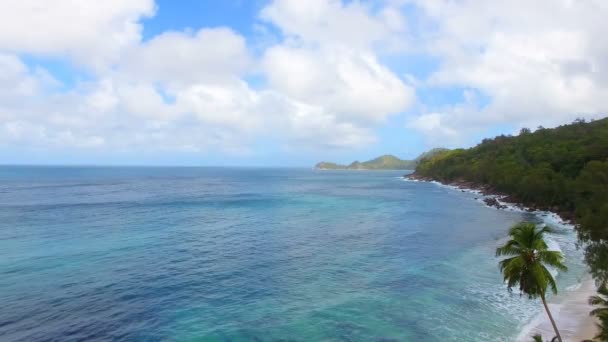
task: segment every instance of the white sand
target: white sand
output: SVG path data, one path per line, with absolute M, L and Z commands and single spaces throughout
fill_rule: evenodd
M 563 341 L 575 342 L 579 342 L 586 339 L 591 339 L 596 333 L 595 319 L 589 316 L 589 312 L 594 308 L 587 303 L 589 296 L 596 294 L 596 286 L 590 277 L 583 281 L 580 287 L 574 290 L 563 292 L 552 298 L 549 303 L 549 307 L 553 315 L 562 337 Z M 531 336 L 539 333 L 543 336 L 544 340 L 550 340 L 555 335 L 551 324 L 544 311 L 537 317 L 528 328 L 524 330 L 518 338 L 518 341 L 527 342 L 532 341 Z

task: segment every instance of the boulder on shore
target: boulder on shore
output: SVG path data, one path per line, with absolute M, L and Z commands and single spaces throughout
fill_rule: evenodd
M 507 207 L 507 206 L 502 204 L 494 197 L 488 197 L 483 200 L 485 204 L 491 207 L 494 207 L 498 209 L 506 209 Z

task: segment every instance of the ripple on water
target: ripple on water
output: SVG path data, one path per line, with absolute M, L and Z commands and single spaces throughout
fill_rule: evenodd
M 0 341 L 114 340 L 121 341 L 202 340 L 340 340 L 497 341 L 513 339 L 537 304 L 506 293 L 492 251 L 509 226 L 529 214 L 491 210 L 471 199 L 476 195 L 458 192 L 431 184 L 399 181 L 400 172 L 327 173 L 293 169 L 136 168 L 0 169 L 0 296 L 4 309 L 0 311 Z M 567 256 L 579 257 L 568 229 L 551 237 Z M 560 285 L 574 286 L 576 274 L 560 274 Z

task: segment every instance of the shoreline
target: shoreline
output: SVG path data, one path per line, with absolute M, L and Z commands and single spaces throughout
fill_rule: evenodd
M 490 186 L 464 180 L 457 180 L 450 182 L 442 182 L 429 177 L 417 176 L 415 172 L 401 176 L 406 180 L 413 181 L 434 183 L 449 187 L 466 192 L 470 192 L 478 194 L 485 197 L 483 200 L 486 205 L 502 210 L 509 209 L 516 209 L 523 212 L 536 213 L 549 213 L 558 217 L 564 224 L 568 224 L 575 227 L 574 216 L 572 212 L 560 211 L 558 207 L 541 207 L 534 205 L 530 207 L 526 206 L 511 195 L 495 190 Z
M 566 289 L 557 295 L 550 298 L 548 304 L 557 323 L 564 341 L 578 342 L 593 338 L 597 332 L 596 319 L 588 314 L 594 308 L 588 304 L 588 298 L 596 293 L 597 289 L 593 280 L 588 272 L 585 277 L 571 290 Z M 559 224 L 568 225 L 574 229 L 575 225 L 569 215 L 560 214 L 550 210 L 526 207 L 506 194 L 495 191 L 489 187 L 466 181 L 456 181 L 448 183 L 441 182 L 430 178 L 417 176 L 414 173 L 402 176 L 405 180 L 417 182 L 426 182 L 448 187 L 458 191 L 477 194 L 481 197 L 475 200 L 481 200 L 486 206 L 501 210 L 527 212 L 535 215 L 544 221 L 548 216 L 552 216 Z M 554 337 L 553 329 L 544 310 L 523 327 L 515 341 L 528 342 L 534 334 L 540 333 L 545 340 Z
M 596 288 L 593 279 L 588 275 L 579 285 L 576 289 L 564 291 L 556 296 L 551 297 L 548 304 L 557 323 L 564 341 L 580 342 L 587 339 L 594 337 L 597 332 L 596 323 L 596 319 L 588 314 L 594 308 L 587 303 L 589 296 L 596 294 Z M 546 314 L 543 309 L 529 324 L 525 325 L 515 341 L 522 342 L 530 341 L 532 336 L 536 334 L 541 334 L 545 340 L 549 340 L 555 335 L 551 324 Z

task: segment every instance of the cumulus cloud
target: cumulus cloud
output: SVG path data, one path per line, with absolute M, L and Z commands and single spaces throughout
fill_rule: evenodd
M 404 17 L 396 6 L 387 3 L 378 10 L 371 9 L 371 5 L 357 1 L 345 3 L 340 0 L 312 0 L 308 1 L 286 0 L 275 0 L 261 11 L 261 18 L 281 29 L 286 38 L 311 46 L 328 45 L 339 45 L 357 49 L 365 49 L 374 44 L 388 46 L 392 44 L 403 45 L 406 40 L 404 35 L 405 29 Z
M 279 33 L 260 52 L 249 46 L 245 37 L 227 27 L 204 27 L 195 30 L 167 31 L 143 41 L 141 19 L 155 15 L 156 7 L 152 0 L 119 1 L 114 0 L 98 2 L 62 0 L 51 2 L 25 1 L 1 3 L 0 20 L 0 64 L 0 83 L 10 90 L 0 94 L 1 145 L 119 149 L 177 149 L 195 151 L 214 149 L 241 151 L 258 137 L 270 135 L 285 145 L 307 148 L 340 148 L 364 145 L 376 141 L 373 129 L 387 117 L 408 108 L 414 100 L 414 90 L 379 61 L 378 51 L 396 51 L 403 40 L 397 37 L 405 31 L 404 18 L 393 4 L 372 7 L 358 2 L 345 3 L 335 0 L 296 1 L 274 0 L 261 10 L 258 26 L 262 31 Z M 92 77 L 67 88 L 58 85 L 45 69 L 28 66 L 21 61 L 20 54 L 70 60 L 92 72 Z M 250 74 L 265 79 L 264 86 L 254 87 L 247 81 Z
M 242 36 L 227 28 L 204 28 L 195 33 L 185 32 L 165 32 L 144 43 L 132 47 L 120 63 L 120 71 L 133 79 L 152 82 L 162 82 L 166 84 L 188 84 L 200 82 L 222 82 L 227 79 L 232 79 L 237 77 L 247 70 L 251 62 L 245 40 Z
M 328 49 L 321 50 L 289 47 L 281 45 L 268 49 L 263 61 L 264 70 L 274 88 L 301 102 L 321 106 L 341 119 L 367 123 L 381 121 L 391 114 L 397 113 L 407 108 L 413 102 L 414 92 L 387 68 L 379 64 L 373 53 Z
M 608 104 L 605 100 L 608 95 L 608 42 L 604 39 L 605 19 L 608 15 L 608 4 L 604 1 L 522 1 L 492 2 L 469 0 L 459 2 L 436 0 L 432 1 L 415 1 L 421 14 L 434 29 L 424 37 L 427 42 L 424 50 L 441 59 L 441 65 L 426 82 L 428 86 L 446 87 L 455 86 L 474 89 L 488 98 L 488 102 L 473 109 L 466 102 L 443 113 L 436 129 L 430 132 L 420 129 L 425 133 L 442 135 L 446 130 L 461 131 L 460 138 L 469 133 L 468 126 L 472 121 L 488 126 L 507 123 L 518 126 L 556 125 L 570 121 L 578 117 L 595 118 L 608 112 Z M 433 114 L 424 114 L 419 118 L 413 119 L 411 126 L 416 127 L 416 122 L 428 120 Z
M 315 122 L 324 127 L 324 131 L 333 131 L 333 136 L 344 141 L 340 144 L 334 141 L 328 145 L 345 146 L 365 144 L 375 140 L 369 129 L 384 121 L 388 116 L 408 109 L 414 101 L 414 90 L 390 70 L 378 61 L 378 52 L 387 47 L 395 47 L 396 35 L 404 33 L 404 18 L 398 10 L 389 4 L 376 11 L 359 2 L 345 3 L 333 0 L 324 1 L 318 0 L 312 1 L 276 0 L 261 11 L 261 18 L 281 30 L 283 39 L 280 43 L 268 48 L 263 55 L 262 68 L 273 90 L 286 95 L 301 105 L 294 106 L 301 109 L 291 122 Z M 320 141 L 312 129 L 304 125 L 295 135 L 308 131 L 311 142 Z
M 20 101 L 25 98 L 35 96 L 44 90 L 57 84 L 57 82 L 46 70 L 39 68 L 32 70 L 21 61 L 16 55 L 4 53 L 0 53 L 0 89 L 3 89 L 0 93 L 0 105 L 7 105 L 16 100 Z
M 26 0 L 17 1 L 1 1 L 0 6 L 0 49 L 18 53 L 71 58 L 81 64 L 96 68 L 105 68 L 108 63 L 116 61 L 120 56 L 123 49 L 140 40 L 142 27 L 139 19 L 153 15 L 155 9 L 154 0 L 132 0 L 128 1 L 116 0 L 93 1 L 81 0 L 56 0 L 52 1 Z
M 111 149 L 223 150 L 243 152 L 260 137 L 267 138 L 289 147 L 325 149 L 364 146 L 378 141 L 374 131 L 392 115 L 416 109 L 406 127 L 423 133 L 432 144 L 467 144 L 467 138 L 494 126 L 553 126 L 581 117 L 598 117 L 608 112 L 608 41 L 603 38 L 608 8 L 606 1 L 555 0 L 494 2 L 471 0 L 388 0 L 380 2 L 332 0 L 276 0 L 268 2 L 259 12 L 255 29 L 262 37 L 247 37 L 228 27 L 206 27 L 166 32 L 142 39 L 143 18 L 152 17 L 157 9 L 153 0 L 109 1 L 60 0 L 50 1 L 21 0 L 0 2 L 0 137 L 0 146 L 69 147 Z M 410 54 L 440 61 L 429 77 L 418 79 L 398 74 L 383 61 Z M 32 64 L 31 56 L 73 62 L 75 76 L 83 72 L 87 75 L 67 86 L 42 67 Z M 415 87 L 425 91 L 462 89 L 464 96 L 449 103 L 422 103 L 417 99 Z

